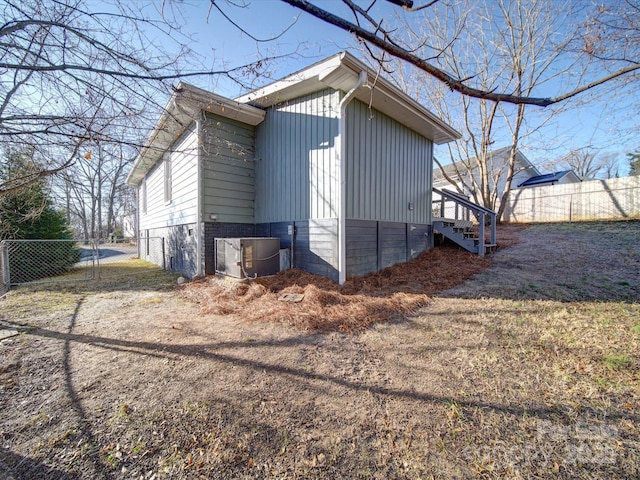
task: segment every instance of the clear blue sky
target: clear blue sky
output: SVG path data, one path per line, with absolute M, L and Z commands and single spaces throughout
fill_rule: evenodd
M 257 42 L 238 30 L 214 8 L 209 9 L 209 2 L 205 0 L 192 0 L 184 2 L 185 22 L 184 33 L 193 37 L 192 49 L 202 56 L 206 65 L 233 67 L 252 62 L 261 56 L 295 54 L 271 65 L 271 72 L 274 78 L 279 78 L 342 50 L 356 50 L 356 42 L 354 37 L 333 26 L 326 24 L 277 0 L 249 0 L 246 8 L 236 8 L 228 2 L 218 2 L 224 11 L 237 23 L 254 37 L 268 39 L 278 35 L 290 27 L 280 38 L 269 42 Z M 536 134 L 526 141 L 525 154 L 535 163 L 541 163 L 558 158 L 572 149 L 590 147 L 605 152 L 617 152 L 621 161 L 621 174 L 626 176 L 628 163 L 624 157 L 625 153 L 640 147 L 640 139 L 637 135 L 636 109 L 638 104 L 634 89 L 630 88 L 613 96 L 557 117 Z M 243 93 L 237 84 L 222 78 L 213 79 L 201 78 L 187 81 L 232 98 Z M 508 132 L 504 132 L 504 140 L 496 142 L 496 148 L 508 145 Z M 322 0 L 320 4 L 340 5 L 339 0 Z M 268 81 L 259 77 L 255 82 L 256 87 Z M 533 112 L 537 107 L 529 107 Z
M 187 2 L 184 12 L 188 15 L 185 26 L 199 43 L 191 48 L 210 59 L 215 58 L 220 66 L 223 60 L 227 66 L 232 67 L 250 63 L 262 57 L 293 54 L 271 64 L 270 70 L 275 78 L 280 78 L 296 71 L 354 45 L 354 38 L 347 33 L 323 23 L 278 0 L 255 0 L 247 2 L 249 6 L 245 8 L 236 8 L 224 1 L 219 3 L 229 17 L 252 36 L 258 39 L 274 39 L 267 42 L 258 42 L 236 28 L 214 8 L 209 9 L 207 0 Z M 240 86 L 229 80 L 219 78 L 217 85 L 211 85 L 208 78 L 191 81 L 202 86 L 214 87 L 219 94 L 233 98 L 241 94 Z M 256 87 L 269 81 L 257 79 Z

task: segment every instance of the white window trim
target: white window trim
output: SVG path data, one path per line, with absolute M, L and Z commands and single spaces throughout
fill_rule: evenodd
M 140 200 L 141 206 L 140 206 L 142 214 L 146 214 L 147 212 L 147 182 L 145 177 L 142 182 L 140 189 L 141 200 L 140 198 Z
M 163 155 L 164 173 L 164 199 L 165 205 L 171 204 L 172 200 L 172 161 L 171 156 L 168 152 Z

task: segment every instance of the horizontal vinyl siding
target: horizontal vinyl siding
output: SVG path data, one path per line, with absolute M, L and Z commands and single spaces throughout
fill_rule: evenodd
M 385 115 L 369 108 L 362 102 L 355 100 L 348 105 L 346 123 L 347 219 L 378 220 L 409 223 L 414 222 L 429 224 L 431 219 L 432 142 Z M 411 202 L 413 209 L 408 209 Z
M 255 182 L 254 147 L 255 132 L 254 127 L 211 114 L 206 114 L 201 128 L 202 136 L 201 148 L 203 168 L 204 220 L 210 219 L 212 214 L 216 214 L 218 222 L 243 223 L 254 223 Z
M 295 267 L 304 269 L 312 273 L 328 276 L 336 280 L 338 262 L 337 241 L 337 221 L 334 219 L 323 219 L 321 220 L 310 220 L 307 222 L 296 222 L 295 226 L 296 230 L 295 238 L 294 261 Z
M 407 261 L 407 225 L 403 223 L 387 222 L 380 222 L 378 240 L 380 255 L 380 264 L 381 268 L 385 268 L 400 262 Z
M 338 134 L 339 91 L 325 90 L 270 108 L 267 112 L 264 122 L 257 127 L 256 150 L 256 222 L 261 223 L 310 219 L 321 219 L 337 217 L 338 189 L 336 163 L 335 140 Z
M 171 162 L 171 201 L 166 203 L 164 197 L 164 159 L 157 163 L 145 178 L 147 194 L 147 210 L 144 214 L 140 208 L 140 229 L 160 228 L 168 226 L 197 223 L 197 182 L 198 140 L 195 125 L 183 134 L 171 148 L 168 154 Z M 143 191 L 140 186 L 139 192 Z
M 378 224 L 374 221 L 348 220 L 346 224 L 346 240 L 347 276 L 358 276 L 377 271 L 379 266 L 378 259 Z
M 346 223 L 347 276 L 364 275 L 416 257 L 422 252 L 430 248 L 432 240 L 430 226 L 422 224 L 409 224 L 394 222 L 371 221 L 349 219 Z

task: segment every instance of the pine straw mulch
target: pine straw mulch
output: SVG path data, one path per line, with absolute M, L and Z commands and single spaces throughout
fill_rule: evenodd
M 272 322 L 290 325 L 305 331 L 323 331 L 358 332 L 375 323 L 392 320 L 414 312 L 429 302 L 429 296 L 458 285 L 475 274 L 489 267 L 491 263 L 490 257 L 480 257 L 454 246 L 445 245 L 424 252 L 416 258 L 365 276 L 349 278 L 342 286 L 324 276 L 315 275 L 299 269 L 290 269 L 268 277 L 263 277 L 250 281 L 239 281 L 217 276 L 210 276 L 180 287 L 182 295 L 187 299 L 201 305 L 202 314 L 235 315 L 249 322 Z M 498 228 L 501 249 L 519 242 L 518 232 L 525 226 L 505 225 Z M 303 296 L 300 302 L 278 300 L 285 294 L 299 294 Z

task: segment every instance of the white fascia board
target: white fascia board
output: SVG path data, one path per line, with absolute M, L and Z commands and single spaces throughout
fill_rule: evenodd
M 387 115 L 427 138 L 431 139 L 437 144 L 447 143 L 461 137 L 460 133 L 437 117 L 427 109 L 414 100 L 348 52 L 342 52 L 285 78 L 237 98 L 236 101 L 266 108 L 328 87 L 347 92 L 356 81 L 361 71 L 367 72 L 369 80 L 368 88 L 360 88 L 355 95 L 358 99 L 370 105 L 375 109 Z
M 125 181 L 129 185 L 136 186 L 140 184 L 145 176 L 162 157 L 163 154 L 171 144 L 173 137 L 172 132 L 176 132 L 176 139 L 187 126 L 181 124 L 184 120 L 182 112 L 176 111 L 175 103 L 177 94 L 174 93 L 162 113 L 149 135 L 144 145 L 145 145 L 136 158 L 134 164 Z
M 263 110 L 206 91 L 191 85 L 181 82 L 167 104 L 145 143 L 145 146 L 135 160 L 134 165 L 126 179 L 126 183 L 133 186 L 139 185 L 145 176 L 162 157 L 162 156 L 192 123 L 198 119 L 202 111 L 208 112 L 254 126 L 262 122 L 266 114 Z
M 179 105 L 186 105 L 189 101 L 192 108 L 205 111 L 244 123 L 249 125 L 256 126 L 264 120 L 266 113 L 265 111 L 247 104 L 243 103 L 218 95 L 188 84 L 180 83 L 178 87 L 179 93 L 178 101 Z
M 343 52 L 343 64 L 358 74 L 362 70 L 368 71 L 369 80 L 376 79 L 369 85 L 373 92 L 373 98 L 372 107 L 386 114 L 420 134 L 431 139 L 437 144 L 444 144 L 462 137 L 460 133 L 435 115 L 425 107 L 413 99 L 404 92 L 352 55 L 347 52 Z M 359 92 L 358 98 L 366 103 L 371 102 L 372 98 L 370 93 L 366 91 Z M 382 96 L 376 97 L 376 91 Z M 365 99 L 360 98 L 364 94 Z
M 249 104 L 261 107 L 268 107 L 317 91 L 324 87 L 320 79 L 327 75 L 340 66 L 342 54 L 338 54 L 292 74 L 287 77 L 272 83 L 248 93 L 235 99 L 237 102 Z

